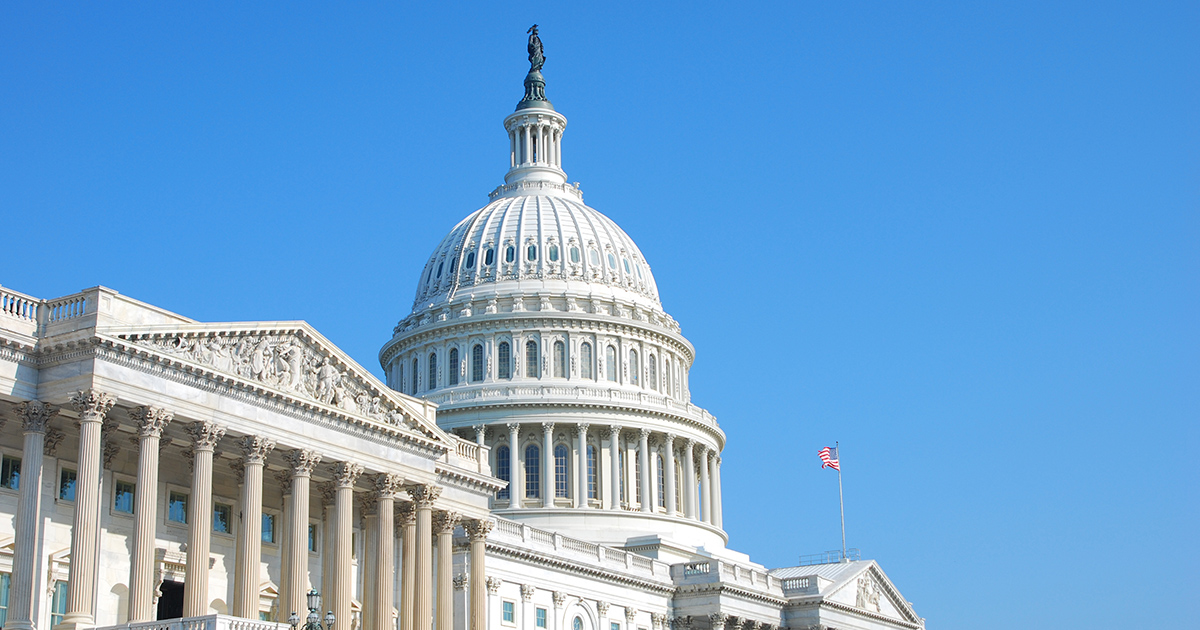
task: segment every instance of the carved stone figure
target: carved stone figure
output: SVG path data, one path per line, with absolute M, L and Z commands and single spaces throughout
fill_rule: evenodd
M 332 365 L 329 357 L 325 357 L 316 372 L 316 376 L 317 384 L 314 392 L 314 396 L 323 403 L 329 403 L 333 401 L 335 390 L 340 382 L 341 375 L 339 371 Z
M 527 46 L 530 64 L 530 71 L 540 71 L 544 64 L 545 60 L 543 53 L 543 46 L 538 33 L 538 25 L 534 24 L 527 32 L 529 35 L 528 46 Z

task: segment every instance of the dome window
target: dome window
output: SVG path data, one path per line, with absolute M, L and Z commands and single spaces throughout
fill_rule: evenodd
M 551 262 L 557 262 L 559 259 L 559 249 L 557 245 L 550 245 L 548 248 L 548 257 Z
M 580 253 L 578 247 L 571 247 L 569 252 L 571 262 L 578 264 L 580 261 Z
M 437 270 L 436 277 L 439 278 L 441 277 L 444 265 L 444 262 L 438 264 Z
M 492 248 L 488 248 L 485 253 L 484 260 L 484 266 L 492 266 L 495 261 L 495 250 Z
M 515 260 L 515 247 L 511 246 L 506 247 L 505 260 L 508 263 L 513 263 Z
M 452 259 L 450 269 L 450 274 L 453 275 L 457 270 L 458 262 L 458 258 L 456 257 Z
M 634 266 L 637 273 L 638 278 L 642 280 L 642 275 L 641 266 L 635 264 Z
M 466 260 L 466 266 L 465 264 L 466 269 L 473 269 L 475 264 L 475 258 L 476 260 L 475 252 L 471 251 L 473 252 L 468 253 Z
M 608 264 L 611 269 L 616 269 L 617 265 L 615 254 L 609 253 L 607 257 L 608 259 Z
M 623 262 L 626 274 L 631 274 L 632 270 L 628 259 L 622 259 Z
M 537 261 L 538 249 L 536 245 L 529 245 L 527 248 L 527 261 Z
M 597 250 L 591 249 L 589 252 L 589 258 L 592 265 L 598 266 L 601 264 L 599 254 Z

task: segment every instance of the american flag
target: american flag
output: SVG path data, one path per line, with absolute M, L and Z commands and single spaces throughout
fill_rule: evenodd
M 832 468 L 840 472 L 840 467 L 839 463 L 837 447 L 825 447 L 819 451 L 819 455 L 822 462 L 822 468 Z

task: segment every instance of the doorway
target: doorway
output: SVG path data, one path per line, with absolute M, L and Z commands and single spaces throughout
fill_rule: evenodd
M 157 611 L 157 619 L 162 620 L 166 619 L 181 618 L 183 614 L 184 592 L 184 583 L 166 580 L 161 583 L 160 589 L 161 595 L 158 602 Z

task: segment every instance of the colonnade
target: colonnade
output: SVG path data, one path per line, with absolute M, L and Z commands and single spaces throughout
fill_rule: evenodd
M 375 510 L 368 554 L 372 562 L 363 593 L 366 630 L 391 630 L 394 607 L 396 535 L 401 536 L 403 561 L 400 610 L 402 630 L 433 630 L 435 593 L 437 630 L 453 628 L 452 534 L 460 524 L 470 539 L 470 630 L 486 630 L 486 602 L 476 601 L 486 595 L 484 543 L 494 523 L 487 519 L 465 519 L 455 512 L 436 509 L 442 488 L 428 483 L 406 483 L 399 473 L 381 472 L 370 474 L 369 494 Z M 57 630 L 94 627 L 100 533 L 102 442 L 117 426 L 108 416 L 116 400 L 106 393 L 87 390 L 76 393 L 70 401 L 79 416 L 79 453 L 65 616 Z M 41 476 L 45 436 L 59 410 L 37 400 L 18 405 L 24 435 L 22 468 L 7 628 L 33 630 L 40 615 L 33 608 L 40 562 L 38 547 L 44 533 L 40 509 Z M 138 457 L 129 592 L 128 622 L 152 621 L 155 617 L 155 550 L 160 440 L 174 414 L 159 407 L 142 406 L 128 410 L 137 430 Z M 206 420 L 188 423 L 192 482 L 188 505 L 183 617 L 209 615 L 209 566 L 213 520 L 213 461 L 216 447 L 226 436 L 226 428 Z M 246 435 L 233 438 L 240 452 L 242 518 L 238 531 L 231 615 L 258 620 L 261 570 L 263 472 L 269 455 L 277 448 L 274 441 L 262 436 Z M 308 533 L 311 477 L 323 457 L 313 450 L 294 448 L 282 454 L 287 469 L 276 477 L 285 482 L 287 524 L 282 547 L 279 612 L 282 622 L 292 610 L 304 617 L 309 586 Z M 335 462 L 329 468 L 332 477 L 327 493 L 327 545 L 323 609 L 333 611 L 338 621 L 351 620 L 353 498 L 364 467 L 352 462 Z M 434 533 L 437 537 L 439 581 L 434 585 Z M 406 493 L 409 501 L 397 501 Z
M 490 445 L 495 455 L 501 446 L 509 446 L 509 509 L 549 508 L 555 506 L 556 485 L 554 447 L 556 429 L 565 429 L 571 444 L 571 460 L 568 464 L 568 496 L 571 507 L 639 511 L 697 520 L 722 528 L 720 456 L 715 448 L 701 441 L 645 428 L 634 429 L 615 425 L 602 425 L 596 429 L 587 423 L 544 423 L 511 423 L 491 427 L 498 431 Z M 537 483 L 526 474 L 524 450 L 531 442 L 540 448 Z M 487 443 L 487 425 L 474 425 L 475 439 L 480 446 Z M 590 444 L 595 450 L 595 470 L 589 470 L 587 448 Z M 526 497 L 527 484 L 539 486 L 538 498 Z M 610 474 L 607 492 L 602 491 L 602 467 Z M 638 454 L 634 461 L 622 465 L 622 452 L 628 457 L 631 451 Z M 596 481 L 595 498 L 589 496 L 589 475 Z M 663 481 L 661 491 L 658 483 L 659 455 L 662 462 Z M 494 461 L 493 472 L 503 474 Z M 607 441 L 607 452 L 603 453 L 602 440 Z M 624 501 L 621 496 L 622 483 L 626 489 Z M 684 478 L 676 480 L 677 467 Z M 589 498 L 597 501 L 597 506 L 589 505 Z M 677 488 L 683 492 L 681 497 L 676 496 Z M 660 508 L 660 490 L 663 494 Z
M 561 168 L 561 142 L 563 130 L 553 125 L 542 124 L 519 125 L 509 131 L 510 143 L 511 167 L 536 164 L 545 164 Z

